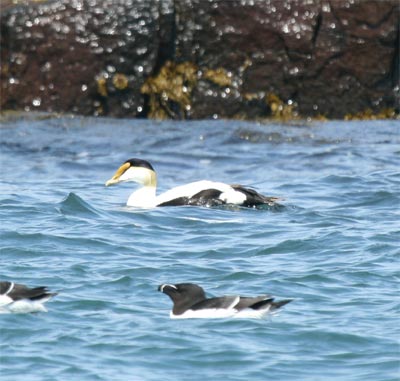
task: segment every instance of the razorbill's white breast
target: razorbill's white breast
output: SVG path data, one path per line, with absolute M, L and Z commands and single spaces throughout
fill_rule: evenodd
M 173 307 L 170 316 L 172 319 L 199 318 L 261 318 L 268 314 L 273 312 L 291 301 L 291 299 L 282 300 L 277 302 L 269 295 L 265 295 L 253 297 L 246 297 L 235 295 L 210 298 L 206 298 L 203 288 L 195 284 L 189 283 L 182 283 L 180 284 L 164 284 L 159 286 L 158 290 L 169 296 L 173 302 Z
M 127 202 L 128 206 L 151 208 L 159 206 L 179 206 L 184 205 L 207 206 L 217 206 L 226 204 L 230 204 L 248 207 L 253 207 L 259 205 L 276 205 L 277 197 L 267 197 L 260 194 L 253 189 L 247 188 L 240 185 L 231 185 L 220 182 L 209 181 L 207 180 L 197 181 L 173 188 L 166 192 L 157 196 L 156 194 L 157 182 L 156 172 L 150 163 L 144 160 L 138 159 L 130 159 L 121 165 L 111 179 L 107 181 L 105 185 L 108 186 L 122 182 L 131 181 L 138 183 L 142 186 L 132 193 Z
M 43 304 L 58 293 L 50 293 L 46 287 L 40 287 L 30 288 L 24 285 L 6 281 L 0 281 L 0 313 L 16 313 L 45 312 L 47 311 Z

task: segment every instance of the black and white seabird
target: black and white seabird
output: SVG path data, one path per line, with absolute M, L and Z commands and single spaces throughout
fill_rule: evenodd
M 189 283 L 182 283 L 180 284 L 164 284 L 159 286 L 158 290 L 169 296 L 173 302 L 173 308 L 170 314 L 171 319 L 200 318 L 261 318 L 270 313 L 271 313 L 293 300 L 288 299 L 275 302 L 273 297 L 269 295 L 264 295 L 253 297 L 246 297 L 235 295 L 210 298 L 206 298 L 203 288 L 195 284 Z
M 134 158 L 128 160 L 120 166 L 112 178 L 105 183 L 106 187 L 120 182 L 131 181 L 138 183 L 142 186 L 130 195 L 126 205 L 131 206 L 149 208 L 160 206 L 180 206 L 184 205 L 205 206 L 216 206 L 228 204 L 250 207 L 254 207 L 258 205 L 267 205 L 271 206 L 276 205 L 277 197 L 267 197 L 260 194 L 253 189 L 247 188 L 240 185 L 231 185 L 219 182 L 204 180 L 194 182 L 173 188 L 157 196 L 156 194 L 157 182 L 156 172 L 150 163 L 144 160 Z
M 46 287 L 40 287 L 30 288 L 24 285 L 6 281 L 0 281 L 0 313 L 20 313 L 41 312 L 45 312 L 47 311 L 43 304 L 58 293 L 49 293 Z

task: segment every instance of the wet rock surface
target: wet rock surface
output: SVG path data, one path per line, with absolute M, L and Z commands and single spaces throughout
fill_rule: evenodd
M 389 117 L 399 110 L 399 4 L 397 0 L 239 0 L 232 1 L 172 0 L 73 0 L 31 2 L 27 1 L 1 2 L 1 110 L 65 112 L 92 115 L 168 118 L 240 118 L 247 119 L 266 118 L 289 119 L 299 117 L 315 117 L 342 118 L 348 115 L 371 115 L 378 113 Z

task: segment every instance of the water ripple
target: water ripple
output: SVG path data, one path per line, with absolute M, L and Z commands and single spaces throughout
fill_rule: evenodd
M 236 121 L 162 122 L 83 118 L 37 119 L 31 117 L 3 122 L 1 138 L 2 188 L 0 204 L 1 232 L 0 274 L 2 278 L 32 285 L 45 285 L 59 293 L 48 305 L 49 312 L 35 315 L 0 315 L 1 349 L 0 380 L 27 381 L 65 379 L 94 380 L 138 380 L 225 378 L 232 380 L 313 380 L 323 376 L 325 380 L 383 381 L 398 379 L 398 309 L 399 208 L 400 192 L 398 121 L 342 122 L 290 125 L 262 125 Z M 125 201 L 135 185 L 127 183 L 113 189 L 105 188 L 104 182 L 124 160 L 134 156 L 149 159 L 158 171 L 160 190 L 201 178 L 256 186 L 260 192 L 285 198 L 282 208 L 251 209 L 241 208 L 166 208 L 143 210 L 126 207 Z M 188 281 L 201 284 L 210 296 L 233 294 L 253 295 L 266 293 L 294 300 L 277 315 L 264 320 L 169 320 L 171 301 L 156 290 L 160 283 Z

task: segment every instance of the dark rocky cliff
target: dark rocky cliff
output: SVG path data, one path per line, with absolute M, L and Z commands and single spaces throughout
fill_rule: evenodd
M 316 117 L 341 118 L 351 115 L 367 116 L 375 113 L 388 118 L 399 112 L 399 0 L 109 0 L 108 0 L 61 0 L 51 1 L 1 1 L 1 110 L 29 110 L 115 116 L 170 118 L 238 118 L 251 119 L 269 117 L 277 118 Z

